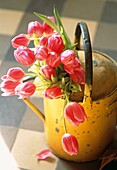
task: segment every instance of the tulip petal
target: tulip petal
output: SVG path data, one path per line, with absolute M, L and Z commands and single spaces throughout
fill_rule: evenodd
M 13 91 L 11 92 L 7 92 L 0 94 L 3 96 L 11 96 L 15 95 L 15 92 Z
M 39 160 L 43 160 L 49 157 L 51 153 L 52 152 L 48 149 L 45 149 L 43 150 L 37 154 L 37 159 Z
M 77 155 L 79 151 L 78 141 L 77 141 L 76 137 L 70 134 L 67 133 L 63 135 L 62 140 L 62 146 L 65 152 L 72 156 L 73 155 Z

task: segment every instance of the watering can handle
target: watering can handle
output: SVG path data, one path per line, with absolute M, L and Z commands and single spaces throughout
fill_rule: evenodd
M 85 95 L 88 95 L 87 93 L 89 93 L 89 98 L 92 100 L 92 89 L 93 75 L 93 71 L 92 56 L 92 51 L 90 38 L 88 28 L 86 24 L 87 23 L 81 22 L 79 22 L 76 27 L 75 36 L 75 43 L 79 43 L 78 44 L 76 48 L 78 50 L 80 50 L 80 41 L 81 35 L 82 35 L 84 46 L 85 62 L 85 66 L 86 78 L 85 83 L 86 81 L 85 86 Z

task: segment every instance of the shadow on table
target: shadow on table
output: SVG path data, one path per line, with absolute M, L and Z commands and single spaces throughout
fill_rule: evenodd
M 94 161 L 82 163 L 76 163 L 67 161 L 60 159 L 59 158 L 58 163 L 56 169 L 57 170 L 98 170 L 100 169 L 101 161 L 97 160 L 98 161 Z M 117 170 L 117 161 L 112 161 L 112 162 L 108 164 L 108 165 L 103 168 L 103 170 Z
M 66 161 L 61 159 L 59 159 L 56 169 L 57 170 L 99 170 L 100 165 L 100 161 L 94 161 L 82 163 L 78 163 Z

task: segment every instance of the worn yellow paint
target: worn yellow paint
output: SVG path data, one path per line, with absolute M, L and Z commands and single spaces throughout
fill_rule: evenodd
M 85 86 L 85 93 L 89 96 L 84 101 L 79 103 L 84 107 L 84 108 L 88 118 L 87 118 L 85 122 L 76 127 L 77 126 L 73 126 L 68 122 L 66 121 L 67 132 L 73 135 L 77 138 L 79 145 L 79 151 L 78 155 L 74 156 L 71 156 L 64 152 L 64 151 L 61 144 L 61 139 L 63 134 L 65 133 L 64 128 L 63 114 L 64 100 L 62 99 L 56 99 L 52 100 L 48 99 L 44 99 L 44 105 L 46 121 L 45 124 L 45 133 L 48 145 L 57 156 L 64 159 L 74 161 L 78 161 L 78 162 L 94 160 L 98 158 L 99 158 L 106 148 L 112 141 L 114 138 L 116 121 L 117 103 L 116 104 L 117 96 L 117 88 L 110 94 L 107 96 L 98 100 L 92 101 L 92 106 L 91 106 L 89 94 L 88 95 L 89 90 L 88 86 Z

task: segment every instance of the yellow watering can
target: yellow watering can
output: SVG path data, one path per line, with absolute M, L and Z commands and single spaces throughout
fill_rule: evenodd
M 94 160 L 98 158 L 102 155 L 105 150 L 114 139 L 116 122 L 117 104 L 117 63 L 108 56 L 104 54 L 97 51 L 92 51 L 88 29 L 86 24 L 82 22 L 77 24 L 75 35 L 75 42 L 79 42 L 78 43 L 77 51 L 78 49 L 79 58 L 84 65 L 86 73 L 86 81 L 85 86 L 80 93 L 74 93 L 71 97 L 71 101 L 76 101 L 80 103 L 84 108 L 87 116 L 87 120 L 83 123 L 78 126 L 73 126 L 68 122 L 66 120 L 66 127 L 68 132 L 76 137 L 78 141 L 79 145 L 79 151 L 78 155 L 69 156 L 62 148 L 61 139 L 64 134 L 64 126 L 63 119 L 61 119 L 63 115 L 64 101 L 63 99 L 44 99 L 44 110 L 45 116 L 41 115 L 41 117 L 44 121 L 45 130 L 45 134 L 48 145 L 50 147 L 54 154 L 61 158 L 72 161 L 81 162 Z M 84 50 L 80 50 L 80 39 L 82 33 L 84 45 Z M 36 107 L 34 112 L 37 112 Z

